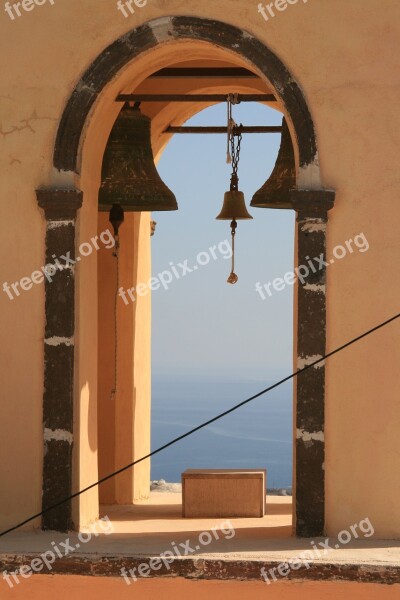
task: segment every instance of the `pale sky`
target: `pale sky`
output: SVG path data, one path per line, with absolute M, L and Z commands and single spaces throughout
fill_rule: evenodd
M 156 235 L 152 238 L 153 275 L 175 266 L 179 274 L 183 270 L 177 265 L 188 259 L 188 267 L 194 267 L 198 253 L 205 252 L 211 256 L 209 263 L 177 280 L 174 275 L 168 290 L 161 289 L 153 292 L 153 378 L 166 375 L 214 378 L 218 376 L 267 381 L 292 372 L 292 336 L 293 286 L 262 300 L 255 288 L 256 282 L 267 283 L 293 269 L 295 214 L 291 211 L 249 208 L 252 195 L 266 180 L 274 166 L 280 141 L 280 134 L 244 134 L 239 169 L 239 187 L 245 194 L 246 204 L 254 220 L 238 222 L 236 241 L 236 272 L 240 279 L 234 286 L 226 283 L 231 265 L 218 249 L 218 244 L 230 239 L 229 222 L 214 220 L 222 206 L 224 192 L 229 189 L 230 165 L 226 165 L 226 135 L 174 135 L 158 165 L 159 174 L 177 197 L 179 211 L 152 214 L 157 223 Z M 281 123 L 282 114 L 259 104 L 251 103 L 234 107 L 234 119 L 246 125 L 275 125 Z M 185 125 L 226 125 L 226 105 L 218 105 L 203 111 Z M 217 245 L 215 260 L 208 247 Z M 202 254 L 201 260 L 206 262 L 207 256 Z M 226 243 L 221 250 L 226 253 Z

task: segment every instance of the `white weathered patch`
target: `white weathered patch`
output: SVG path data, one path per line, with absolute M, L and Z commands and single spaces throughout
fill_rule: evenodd
M 163 17 L 158 19 L 151 25 L 151 29 L 154 36 L 158 43 L 166 42 L 171 39 L 169 34 L 173 32 L 172 17 Z
M 58 429 L 56 430 L 52 430 L 48 428 L 44 428 L 44 441 L 65 441 L 72 445 L 73 439 L 73 434 L 65 430 Z
M 76 86 L 76 90 L 78 93 L 87 91 L 91 93 L 96 93 L 96 89 L 93 84 L 80 80 Z
M 54 188 L 55 190 L 59 189 L 68 190 L 76 190 L 75 181 L 76 174 L 72 171 L 60 171 L 53 167 L 50 176 L 50 187 Z
M 310 355 L 312 356 L 302 357 L 298 357 L 297 364 L 298 369 L 302 369 L 307 366 L 322 358 L 322 355 Z M 320 368 L 325 365 L 325 361 L 320 360 L 322 361 L 315 365 L 314 364 L 314 368 Z
M 61 221 L 49 221 L 47 227 L 49 229 L 58 229 L 56 228 L 67 226 L 75 224 L 73 220 L 63 220 Z
M 274 90 L 272 90 L 278 93 L 279 98 L 277 98 L 277 100 L 284 95 L 285 90 L 285 86 L 279 83 L 280 82 L 275 82 L 274 85 Z M 276 94 L 275 95 L 276 97 Z
M 323 431 L 315 432 L 308 432 L 302 429 L 296 429 L 296 437 L 297 439 L 301 439 L 305 442 L 316 441 L 324 442 L 324 433 Z
M 322 186 L 321 179 L 318 151 L 313 162 L 309 164 L 299 168 L 298 177 L 298 189 L 315 190 L 320 190 Z
M 61 345 L 72 346 L 74 345 L 74 338 L 70 338 L 54 336 L 53 337 L 45 339 L 45 344 L 49 345 L 50 346 L 57 346 Z
M 244 39 L 248 39 L 253 40 L 254 38 L 254 36 L 248 32 L 244 30 L 242 32 L 242 38 Z
M 314 284 L 306 283 L 303 287 L 303 289 L 310 291 L 314 291 L 314 292 L 326 294 L 326 288 L 325 284 Z
M 301 226 L 301 231 L 309 233 L 318 232 L 326 232 L 327 227 L 327 223 L 325 222 L 321 219 L 306 219 Z

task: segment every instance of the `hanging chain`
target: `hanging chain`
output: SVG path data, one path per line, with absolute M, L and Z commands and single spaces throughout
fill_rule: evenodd
M 227 104 L 227 154 L 226 163 L 229 164 L 232 162 L 232 159 L 230 151 L 230 146 L 231 134 L 234 123 L 233 119 L 232 118 L 232 106 L 228 95 Z
M 117 384 L 118 352 L 118 313 L 119 281 L 120 277 L 119 268 L 119 255 L 120 243 L 118 233 L 115 237 L 115 245 L 113 255 L 116 259 L 116 286 L 114 306 L 114 331 L 115 335 L 114 352 L 114 384 L 110 396 L 110 400 L 115 400 L 117 393 Z
M 242 138 L 242 125 L 239 126 L 235 125 L 231 138 L 231 146 L 232 166 L 231 189 L 238 191 L 238 171 Z M 235 138 L 237 138 L 237 142 L 236 144 Z
M 227 164 L 231 164 L 232 158 L 230 151 L 230 143 L 232 139 L 234 130 L 236 124 L 233 118 L 232 111 L 232 106 L 240 103 L 238 94 L 229 94 L 227 97 L 227 158 L 226 160 Z
M 238 177 L 238 170 L 240 155 L 242 136 L 242 125 L 238 126 L 236 124 L 232 132 L 231 141 L 232 171 L 230 190 L 233 191 L 238 191 L 239 180 Z M 235 239 L 237 224 L 236 220 L 234 218 L 231 223 L 232 249 L 232 267 L 231 272 L 227 280 L 228 283 L 233 284 L 237 283 L 238 277 L 234 271 L 235 265 Z
M 242 138 L 242 123 L 239 127 L 235 122 L 232 116 L 232 105 L 241 103 L 240 102 L 237 94 L 229 94 L 227 100 L 228 121 L 227 126 L 228 137 L 227 144 L 227 163 L 232 164 L 232 171 L 230 187 L 230 191 L 238 191 L 239 180 L 238 177 L 238 171 Z M 234 271 L 235 265 L 235 239 L 237 224 L 236 220 L 234 218 L 231 223 L 232 249 L 232 265 L 231 272 L 227 280 L 227 283 L 234 284 L 238 281 L 238 277 Z

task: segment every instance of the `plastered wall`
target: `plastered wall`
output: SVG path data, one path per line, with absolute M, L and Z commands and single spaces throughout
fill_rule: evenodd
M 78 222 L 79 242 L 85 241 L 97 227 L 95 184 L 90 175 L 98 166 L 95 144 L 104 144 L 118 109 L 106 106 L 116 91 L 111 85 L 92 117 L 82 149 L 82 177 L 52 171 L 52 154 L 58 122 L 68 98 L 84 70 L 109 43 L 141 23 L 164 16 L 187 15 L 218 19 L 249 31 L 271 48 L 285 63 L 303 90 L 316 125 L 323 187 L 337 190 L 336 204 L 328 225 L 328 257 L 335 247 L 363 231 L 369 243 L 369 251 L 348 256 L 328 270 L 328 351 L 398 312 L 399 282 L 397 275 L 400 253 L 396 223 L 400 217 L 398 164 L 399 42 L 399 3 L 395 0 L 311 0 L 295 4 L 266 21 L 257 11 L 257 2 L 246 0 L 151 0 L 126 19 L 112 0 L 55 0 L 13 19 L 1 11 L 0 34 L 4 50 L 0 55 L 0 156 L 2 173 L 0 210 L 2 282 L 13 283 L 44 265 L 44 219 L 36 205 L 35 188 L 57 183 L 78 184 L 86 193 Z M 400 356 L 399 337 L 400 326 L 397 322 L 329 360 L 327 367 L 326 404 L 326 511 L 328 532 L 333 534 L 368 516 L 379 537 L 400 537 L 400 518 L 397 505 L 400 489 L 399 387 L 397 373 Z M 3 343 L 0 348 L 2 412 L 0 426 L 1 529 L 40 509 L 41 496 L 44 291 L 40 284 L 12 299 L 1 292 L 0 324 Z M 96 254 L 77 269 L 77 351 L 76 412 L 81 450 L 77 457 L 76 486 L 92 483 L 97 467 L 96 399 L 97 395 L 97 327 Z M 87 518 L 96 516 L 97 495 L 95 491 L 79 502 L 87 504 Z M 143 72 L 165 66 L 160 57 L 143 62 Z M 132 73 L 121 74 L 120 88 L 129 83 Z

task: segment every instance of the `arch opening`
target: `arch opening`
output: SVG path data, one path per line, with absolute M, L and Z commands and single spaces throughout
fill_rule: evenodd
M 180 57 L 185 56 L 185 62 L 210 61 L 247 68 L 258 75 L 259 79 L 232 87 L 232 82 L 196 86 L 190 91 L 253 92 L 274 93 L 278 100 L 276 107 L 286 116 L 296 151 L 297 171 L 297 185 L 300 190 L 320 190 L 319 164 L 313 123 L 302 92 L 284 65 L 266 46 L 246 32 L 220 22 L 184 17 L 174 17 L 150 22 L 125 35 L 104 51 L 84 74 L 67 104 L 59 126 L 54 153 L 54 170 L 65 173 L 83 193 L 84 200 L 78 223 L 78 242 L 90 239 L 107 226 L 104 216 L 97 214 L 97 193 L 100 182 L 101 162 L 108 135 L 120 108 L 115 99 L 119 93 L 129 93 L 148 86 L 151 74 L 165 67 L 182 63 Z M 74 489 L 81 488 L 93 481 L 93 473 L 97 471 L 98 446 L 97 423 L 100 399 L 98 374 L 106 338 L 99 325 L 101 298 L 98 294 L 98 286 L 112 264 L 105 265 L 100 252 L 93 260 L 80 265 L 77 271 L 75 312 L 76 316 L 75 391 L 74 408 L 78 430 L 73 475 Z M 116 462 L 126 463 L 126 451 L 137 458 L 145 454 L 149 447 L 149 440 L 134 434 L 144 425 L 138 416 L 138 398 L 149 393 L 149 375 L 150 347 L 148 327 L 151 307 L 149 301 L 144 299 L 131 309 L 124 325 L 130 333 L 129 344 L 121 344 L 125 352 L 121 368 L 129 373 L 129 395 L 131 405 L 119 408 L 115 413 L 116 435 L 112 441 Z M 133 281 L 141 280 L 150 270 L 150 215 L 142 213 L 127 215 L 126 240 L 134 252 L 123 267 Z M 295 497 L 295 514 L 298 534 L 318 535 L 323 529 L 324 522 L 323 467 L 309 484 L 315 500 L 314 506 L 309 507 L 310 494 L 303 487 L 301 497 Z M 164 131 L 167 124 L 179 125 L 210 104 L 201 105 L 185 103 L 184 111 L 171 103 L 142 107 L 153 118 L 152 140 L 154 154 L 158 159 L 169 140 Z M 149 477 L 146 468 L 121 477 L 121 503 L 146 496 Z M 78 528 L 96 518 L 99 506 L 98 489 L 77 500 L 74 506 L 74 521 Z M 120 455 L 117 450 L 119 431 L 116 423 L 123 425 L 126 420 L 129 424 L 122 434 L 129 439 Z M 310 470 L 322 462 L 323 446 L 320 446 Z M 296 465 L 307 463 L 307 453 L 297 453 Z M 295 327 L 301 319 L 299 301 L 296 305 Z M 322 390 L 317 402 L 324 401 L 323 382 L 315 384 Z M 297 339 L 296 357 L 303 354 Z M 318 211 L 310 217 L 320 219 Z M 325 342 L 325 330 L 319 342 Z M 299 240 L 298 236 L 296 241 L 299 258 Z M 325 314 L 325 305 L 318 308 Z

